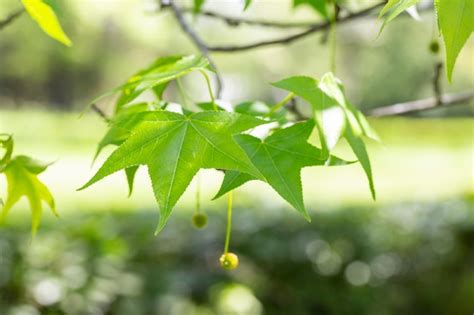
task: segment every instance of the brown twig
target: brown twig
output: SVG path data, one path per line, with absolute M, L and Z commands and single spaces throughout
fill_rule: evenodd
M 13 22 L 19 17 L 21 16 L 24 11 L 24 9 L 19 9 L 19 10 L 14 12 L 9 15 L 4 19 L 0 21 L 0 30 L 1 30 L 12 23 Z
M 223 83 L 217 67 L 213 60 L 210 56 L 209 52 L 209 48 L 202 40 L 187 22 L 182 13 L 180 9 L 173 0 L 169 0 L 167 5 L 169 5 L 182 29 L 189 37 L 194 43 L 203 55 L 208 59 L 210 64 L 214 69 L 216 75 L 217 83 L 217 88 L 216 95 L 219 99 L 223 87 Z
M 105 122 L 110 122 L 110 119 L 106 113 L 100 108 L 95 104 L 92 104 L 91 107 L 92 110 L 97 113 L 100 117 L 104 119 Z
M 207 47 L 209 51 L 218 52 L 230 52 L 243 51 L 257 48 L 267 46 L 281 44 L 289 44 L 295 41 L 320 31 L 328 29 L 331 24 L 329 20 L 324 22 L 315 24 L 310 27 L 306 30 L 302 32 L 281 38 L 274 39 L 270 40 L 266 40 L 254 43 L 241 45 L 215 46 L 209 46 Z M 338 23 L 339 25 L 355 19 L 363 17 L 368 15 L 378 8 L 385 4 L 385 2 L 382 2 L 362 10 L 358 12 L 347 15 L 339 18 Z
M 231 27 L 237 27 L 243 24 L 246 25 L 266 27 L 277 28 L 282 28 L 286 29 L 293 28 L 306 28 L 311 27 L 317 24 L 317 22 L 285 22 L 271 21 L 256 19 L 251 19 L 242 17 L 238 17 L 230 16 L 220 13 L 212 11 L 204 10 L 197 13 L 196 14 L 192 8 L 181 8 L 182 12 L 195 14 L 201 16 L 223 21 L 226 24 Z

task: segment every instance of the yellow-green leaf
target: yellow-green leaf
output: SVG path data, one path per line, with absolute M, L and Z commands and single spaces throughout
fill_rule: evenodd
M 444 40 L 446 52 L 446 65 L 448 80 L 451 81 L 453 70 L 457 57 L 474 30 L 474 0 L 436 0 L 435 2 L 438 18 L 439 28 Z
M 35 235 L 41 220 L 42 212 L 42 203 L 43 201 L 49 205 L 55 215 L 57 214 L 53 197 L 48 188 L 37 178 L 37 174 L 43 171 L 46 167 L 42 164 L 38 163 L 33 160 L 23 156 L 14 158 L 10 161 L 3 171 L 6 176 L 8 186 L 7 191 L 7 196 L 0 218 L 0 223 L 4 221 L 9 211 L 22 197 L 26 197 L 28 199 L 32 213 L 32 234 Z
M 72 42 L 63 30 L 59 21 L 53 9 L 49 5 L 45 3 L 41 0 L 21 0 L 27 12 L 31 17 L 32 19 L 36 21 L 43 31 L 47 34 L 52 38 L 60 42 L 69 47 L 72 46 Z

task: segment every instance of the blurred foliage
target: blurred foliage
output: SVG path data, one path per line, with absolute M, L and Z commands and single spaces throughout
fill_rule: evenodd
M 52 4 L 74 43 L 74 49 L 68 49 L 44 36 L 32 20 L 23 17 L 3 30 L 0 45 L 0 97 L 3 106 L 16 107 L 47 106 L 67 109 L 83 107 L 103 91 L 117 85 L 159 56 L 197 52 L 176 24 L 171 14 L 157 12 L 156 0 L 122 0 L 118 6 L 108 1 L 82 0 L 60 1 L 47 1 Z M 421 22 L 415 21 L 403 14 L 377 39 L 378 25 L 375 18 L 361 19 L 338 27 L 337 53 L 338 75 L 346 84 L 349 97 L 357 107 L 365 109 L 433 95 L 431 83 L 435 63 L 442 55 L 435 56 L 428 50 L 432 39 L 437 37 L 433 13 L 423 13 Z M 269 47 L 247 52 L 213 55 L 223 74 L 225 85 L 223 98 L 233 102 L 256 99 L 272 103 L 283 97 L 268 84 L 292 75 L 320 76 L 329 70 L 326 34 L 320 33 L 290 45 Z M 245 26 L 230 27 L 224 23 L 203 17 L 190 18 L 198 32 L 211 44 L 239 44 L 281 37 L 296 31 Z M 299 6 L 292 10 L 292 0 L 283 1 L 256 1 L 243 15 L 249 18 L 260 18 L 279 21 L 317 21 L 322 18 L 308 6 Z M 445 92 L 471 89 L 474 82 L 473 68 L 474 45 L 471 40 L 460 55 L 453 84 L 444 83 Z M 242 10 L 241 1 L 208 1 L 205 8 L 233 16 Z M 0 17 L 7 15 L 19 7 L 17 0 L 5 0 L 0 3 Z M 205 99 L 206 91 L 189 80 L 185 85 L 197 99 Z M 371 4 L 373 0 L 347 0 L 345 6 L 354 11 Z M 472 107 L 461 106 L 448 111 L 457 114 L 472 114 Z M 436 114 L 447 114 L 442 110 Z
M 232 250 L 240 255 L 240 268 L 233 272 L 226 272 L 219 268 L 218 261 L 222 248 L 221 240 L 224 233 L 224 212 L 210 218 L 209 227 L 201 231 L 192 227 L 190 216 L 182 212 L 158 238 L 152 236 L 156 214 L 145 211 L 133 214 L 76 213 L 60 223 L 46 223 L 34 242 L 30 241 L 26 222 L 0 230 L 1 263 L 0 268 L 0 313 L 7 315 L 46 314 L 177 314 L 294 315 L 333 314 L 411 314 L 454 315 L 469 314 L 474 308 L 474 227 L 473 196 L 467 196 L 461 199 L 449 200 L 435 204 L 406 203 L 378 208 L 355 208 L 327 209 L 319 211 L 310 225 L 294 215 L 265 216 L 257 209 L 236 208 Z

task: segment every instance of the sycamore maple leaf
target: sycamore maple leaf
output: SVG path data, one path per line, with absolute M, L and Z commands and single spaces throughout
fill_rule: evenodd
M 6 176 L 8 188 L 7 189 L 7 196 L 0 219 L 0 223 L 4 221 L 11 208 L 24 196 L 28 199 L 32 213 L 32 234 L 35 235 L 39 226 L 42 214 L 42 203 L 43 201 L 49 205 L 55 215 L 58 216 L 56 211 L 54 199 L 48 188 L 38 179 L 37 175 L 43 172 L 49 165 L 25 156 L 17 156 L 7 162 L 2 171 Z
M 245 151 L 253 163 L 264 177 L 266 182 L 270 185 L 287 201 L 310 222 L 310 218 L 305 208 L 303 200 L 301 177 L 301 169 L 308 166 L 325 165 L 341 165 L 349 163 L 338 158 L 331 156 L 329 160 L 323 159 L 321 151 L 307 142 L 314 128 L 314 120 L 309 120 L 302 123 L 298 123 L 290 127 L 278 130 L 264 140 L 255 137 L 250 135 L 238 135 L 234 137 L 239 144 Z M 257 179 L 256 177 L 236 171 L 227 171 L 220 189 L 215 198 L 217 198 L 251 180 Z
M 167 222 L 175 205 L 190 183 L 197 172 L 202 168 L 213 168 L 227 170 L 235 170 L 253 175 L 258 178 L 264 178 L 253 165 L 245 153 L 233 139 L 234 135 L 267 122 L 250 116 L 226 112 L 203 112 L 185 115 L 164 111 L 150 111 L 136 114 L 142 122 L 132 130 L 130 136 L 113 152 L 94 176 L 81 189 L 85 188 L 111 174 L 120 170 L 143 165 L 147 166 L 155 197 L 160 207 L 160 219 L 155 233 L 160 232 Z

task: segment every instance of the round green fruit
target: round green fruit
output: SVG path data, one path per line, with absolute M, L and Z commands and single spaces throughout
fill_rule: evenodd
M 439 45 L 439 43 L 435 40 L 433 40 L 430 44 L 429 46 L 429 50 L 434 54 L 438 53 L 440 48 Z
M 207 224 L 207 216 L 206 214 L 198 213 L 194 213 L 192 220 L 193 225 L 197 228 L 200 229 L 204 228 Z
M 239 263 L 239 260 L 237 255 L 229 252 L 222 255 L 219 260 L 222 268 L 228 270 L 232 270 L 237 268 Z

